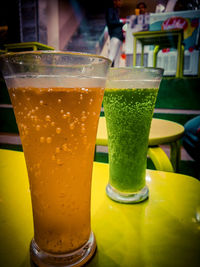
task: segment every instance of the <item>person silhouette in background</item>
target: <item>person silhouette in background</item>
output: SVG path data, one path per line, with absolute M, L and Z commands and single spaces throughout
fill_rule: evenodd
M 117 67 L 119 66 L 120 54 L 121 49 L 124 38 L 122 28 L 124 23 L 120 22 L 119 10 L 122 5 L 122 0 L 111 0 L 113 1 L 109 1 L 109 5 L 106 12 L 106 23 L 108 28 L 108 32 L 110 37 L 110 47 L 108 57 L 112 62 L 112 67 Z
M 184 126 L 185 130 L 183 138 L 183 146 L 190 156 L 194 159 L 196 163 L 198 179 L 200 180 L 200 115 L 192 119 L 187 122 Z
M 145 3 L 143 2 L 141 2 L 137 4 L 136 9 L 140 10 L 139 11 L 139 14 L 137 15 L 143 15 L 147 13 L 147 7 Z

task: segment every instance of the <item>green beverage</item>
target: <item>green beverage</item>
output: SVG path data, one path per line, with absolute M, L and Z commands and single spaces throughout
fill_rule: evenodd
M 158 91 L 159 81 L 153 77 L 153 81 L 145 81 L 145 76 L 142 82 L 140 75 L 136 73 L 141 71 L 144 76 L 146 75 L 145 70 L 150 72 L 150 70 L 143 68 L 136 69 L 120 68 L 118 69 L 110 69 L 110 75 L 107 82 L 107 87 L 104 94 L 104 101 L 103 101 L 107 127 L 108 137 L 109 158 L 110 172 L 109 183 L 107 187 L 107 193 L 113 200 L 121 202 L 138 202 L 148 198 L 148 189 L 145 182 L 148 141 L 152 117 Z M 131 80 L 131 75 L 138 76 Z M 128 71 L 128 78 L 126 78 L 125 72 Z M 123 73 L 123 77 L 119 78 L 122 71 Z
M 153 111 L 158 89 L 123 89 L 119 90 L 111 89 L 106 89 L 104 96 L 104 108 L 106 115 L 108 135 L 109 137 L 109 147 L 111 150 L 109 157 L 112 167 L 110 171 L 110 180 L 113 186 L 118 190 L 127 193 L 139 190 L 144 187 L 145 183 L 146 159 L 148 144 L 148 140 L 150 125 L 153 113 Z M 139 153 L 135 152 L 139 149 Z

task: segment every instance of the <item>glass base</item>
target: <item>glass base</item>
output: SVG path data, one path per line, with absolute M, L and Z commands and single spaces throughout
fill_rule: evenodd
M 147 199 L 149 194 L 149 190 L 147 186 L 145 186 L 139 191 L 135 193 L 124 193 L 120 192 L 112 187 L 109 183 L 106 188 L 106 192 L 108 196 L 108 197 L 117 202 L 124 203 L 138 203 L 143 201 Z
M 40 267 L 54 267 L 58 266 L 63 267 L 82 266 L 92 257 L 96 250 L 96 241 L 93 232 L 91 232 L 90 237 L 86 244 L 77 250 L 73 252 L 65 254 L 53 254 L 42 251 L 35 242 L 34 239 L 31 241 L 30 248 L 31 259 L 34 263 Z

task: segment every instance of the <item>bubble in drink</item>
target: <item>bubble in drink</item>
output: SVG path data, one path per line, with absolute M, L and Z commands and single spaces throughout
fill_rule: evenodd
M 70 128 L 72 131 L 75 127 L 74 123 L 70 123 L 69 128 L 70 126 Z
M 60 153 L 61 150 L 60 147 L 56 147 L 55 151 L 56 153 Z
M 36 130 L 39 131 L 40 129 L 40 125 L 36 125 Z
M 46 115 L 45 120 L 47 121 L 51 121 L 51 117 L 48 115 Z
M 57 159 L 57 164 L 59 165 L 63 165 L 63 161 L 61 159 Z
M 49 145 L 52 141 L 52 138 L 51 137 L 47 137 L 46 140 L 46 141 Z
M 43 143 L 45 142 L 45 138 L 44 137 L 40 137 L 40 142 Z
M 66 143 L 62 145 L 62 149 L 65 151 L 66 151 L 70 150 L 68 149 L 68 145 Z
M 56 133 L 59 134 L 61 133 L 61 128 L 57 127 L 59 128 L 56 128 Z

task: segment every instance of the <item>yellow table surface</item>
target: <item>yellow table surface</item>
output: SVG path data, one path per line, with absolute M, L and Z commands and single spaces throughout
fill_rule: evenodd
M 185 266 L 196 267 L 200 266 L 200 182 L 191 177 L 179 174 L 147 170 L 147 175 L 146 177 L 150 192 L 150 196 L 148 200 L 142 203 L 128 205 L 116 203 L 109 199 L 105 193 L 105 189 L 108 179 L 108 164 L 94 163 L 93 174 L 92 199 L 92 228 L 95 234 L 98 248 L 94 258 L 86 265 L 96 267 L 96 266 L 109 267 L 120 266 L 124 267 L 135 266 L 148 267 Z M 32 224 L 32 218 L 29 187 L 27 175 L 23 153 L 6 150 L 0 150 L 0 261 L 0 266 L 5 267 L 29 267 L 29 244 L 33 235 Z
M 184 127 L 178 123 L 166 120 L 153 118 L 152 121 L 149 138 L 149 146 L 159 145 L 161 144 L 173 142 L 177 140 L 183 136 L 184 131 Z M 99 124 L 97 134 L 96 145 L 103 145 L 107 146 L 108 142 L 106 123 L 105 117 L 100 117 L 99 122 Z

